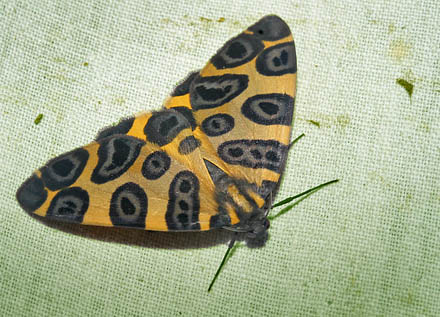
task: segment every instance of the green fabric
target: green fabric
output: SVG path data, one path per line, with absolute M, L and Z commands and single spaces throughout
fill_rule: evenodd
M 237 1 L 231 2 L 211 1 L 4 1 L 0 5 L 0 165 L 0 197 L 3 203 L 0 214 L 0 315 L 19 316 L 146 316 L 242 315 L 327 316 L 436 316 L 440 310 L 440 141 L 440 51 L 438 42 L 440 7 L 439 1 Z M 177 82 L 190 71 L 202 67 L 223 43 L 263 16 L 271 13 L 278 14 L 288 23 L 295 37 L 298 60 L 298 83 L 294 135 L 307 134 L 290 153 L 286 172 L 277 201 L 334 178 L 341 180 L 304 200 L 286 214 L 272 222 L 268 244 L 262 249 L 237 248 L 209 294 L 207 288 L 226 250 L 227 235 L 223 233 L 175 234 L 87 227 L 41 222 L 22 211 L 15 200 L 15 191 L 32 172 L 52 157 L 91 141 L 99 129 L 135 112 L 158 108 Z M 408 84 L 413 85 L 412 97 L 406 91 Z

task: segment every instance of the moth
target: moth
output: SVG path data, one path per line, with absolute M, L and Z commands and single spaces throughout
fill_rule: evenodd
M 17 201 L 26 212 L 53 219 L 87 225 L 126 227 L 157 231 L 202 231 L 222 228 L 245 234 L 248 244 L 265 245 L 269 224 L 267 214 L 278 188 L 286 163 L 291 135 L 295 96 L 297 67 L 295 46 L 289 26 L 280 18 L 270 14 L 224 44 L 202 70 L 193 72 L 175 88 L 160 110 L 142 113 L 122 120 L 115 126 L 104 128 L 91 143 L 54 158 L 32 174 L 16 192 Z

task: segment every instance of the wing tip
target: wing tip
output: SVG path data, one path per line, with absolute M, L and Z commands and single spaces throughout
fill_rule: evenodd
M 276 15 L 267 15 L 262 18 L 254 24 L 247 29 L 252 32 L 263 40 L 272 41 L 276 41 L 291 35 L 291 31 L 286 22 Z
M 43 181 L 35 174 L 33 174 L 20 186 L 16 193 L 16 198 L 21 208 L 28 213 L 32 213 L 42 206 L 46 200 L 48 195 L 47 191 L 44 186 Z

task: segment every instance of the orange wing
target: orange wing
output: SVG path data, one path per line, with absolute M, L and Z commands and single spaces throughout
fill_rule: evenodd
M 147 113 L 139 117 L 145 120 L 143 127 L 149 137 L 137 138 L 129 135 L 115 134 L 108 130 L 102 132 L 97 141 L 60 156 L 50 161 L 27 180 L 17 192 L 17 198 L 21 206 L 27 211 L 38 215 L 60 220 L 100 226 L 125 226 L 159 231 L 202 230 L 210 230 L 210 218 L 217 213 L 217 205 L 214 195 L 214 185 L 202 160 L 199 144 L 185 118 L 175 110 L 164 110 L 153 113 Z M 131 127 L 136 131 L 137 125 Z
M 165 104 L 167 108 L 191 109 L 195 126 L 194 135 L 208 145 L 201 149 L 203 158 L 216 165 L 227 174 L 267 188 L 266 192 L 270 192 L 280 180 L 287 157 L 287 151 L 290 140 L 296 87 L 296 53 L 292 35 L 286 23 L 276 16 L 267 16 L 225 44 L 202 70 L 191 74 L 175 91 Z
M 292 36 L 286 24 L 279 17 L 267 16 L 225 44 L 201 71 L 192 73 L 172 94 L 161 111 L 144 113 L 121 121 L 117 126 L 104 129 L 98 135 L 95 142 L 57 157 L 35 172 L 17 191 L 17 200 L 27 212 L 64 221 L 103 226 L 121 226 L 164 231 L 189 230 L 206 230 L 227 225 L 234 225 L 247 218 L 243 215 L 262 208 L 268 194 L 273 192 L 284 168 L 290 136 L 296 80 L 296 54 Z M 216 184 L 222 175 L 228 175 L 231 182 Z

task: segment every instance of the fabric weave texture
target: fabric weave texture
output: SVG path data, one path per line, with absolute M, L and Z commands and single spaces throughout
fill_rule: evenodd
M 436 0 L 404 1 L 236 1 L 232 3 L 217 1 L 13 1 L 0 1 L 0 197 L 3 202 L 0 213 L 0 315 L 9 316 L 244 316 L 437 316 L 440 310 L 440 46 L 438 41 L 440 5 Z M 39 221 L 22 211 L 15 200 L 15 191 L 32 172 L 54 156 L 90 142 L 101 128 L 140 111 L 158 109 L 176 84 L 192 70 L 200 69 L 223 43 L 267 14 L 277 14 L 288 23 L 295 39 L 298 62 L 298 80 L 293 136 L 307 134 L 291 151 L 277 201 L 333 179 L 340 181 L 304 199 L 287 213 L 272 222 L 269 241 L 263 249 L 239 247 L 227 263 L 210 294 L 206 290 L 226 249 L 229 233 L 221 232 L 171 234 L 119 229 L 88 227 Z

